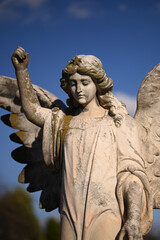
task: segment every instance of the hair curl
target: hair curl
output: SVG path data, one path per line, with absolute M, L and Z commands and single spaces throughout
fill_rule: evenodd
M 70 76 L 76 73 L 78 73 L 82 75 L 87 75 L 91 77 L 96 86 L 97 90 L 97 97 L 101 106 L 109 111 L 109 115 L 113 118 L 116 126 L 119 127 L 121 124 L 124 114 L 128 114 L 125 105 L 122 103 L 112 94 L 113 82 L 111 78 L 108 78 L 103 68 L 103 66 L 100 60 L 96 57 L 92 55 L 78 55 L 73 58 L 68 64 L 65 69 L 62 70 L 62 77 L 60 80 L 62 89 L 68 94 L 69 98 L 67 102 L 70 108 L 74 108 L 78 107 L 78 104 L 74 99 L 70 91 L 69 80 Z

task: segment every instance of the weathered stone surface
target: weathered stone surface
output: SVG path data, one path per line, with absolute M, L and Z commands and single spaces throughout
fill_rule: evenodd
M 0 106 L 13 112 L 9 115 L 5 116 L 1 119 L 8 125 L 20 131 L 10 136 L 11 140 L 24 145 L 13 151 L 12 155 L 15 160 L 28 164 L 22 171 L 19 177 L 20 183 L 29 183 L 28 192 L 42 190 L 40 201 L 40 207 L 50 211 L 58 207 L 61 215 L 61 240 L 71 239 L 80 240 L 111 240 L 118 239 L 141 240 L 150 229 L 152 224 L 152 207 L 160 208 L 160 173 L 159 142 L 160 132 L 159 128 L 160 68 L 160 64 L 150 71 L 143 81 L 138 94 L 138 106 L 134 120 L 128 114 L 125 107 L 112 93 L 113 84 L 112 79 L 108 78 L 99 59 L 90 55 L 79 55 L 72 59 L 62 73 L 61 86 L 68 95 L 68 108 L 52 94 L 41 88 L 31 84 L 27 68 L 29 56 L 22 47 L 18 47 L 12 56 L 12 61 L 16 71 L 17 81 L 6 77 L 0 77 Z

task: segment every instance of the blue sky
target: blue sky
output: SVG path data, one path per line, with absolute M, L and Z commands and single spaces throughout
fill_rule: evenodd
M 30 54 L 29 72 L 32 82 L 52 92 L 65 102 L 66 96 L 59 86 L 59 80 L 61 76 L 61 72 L 71 58 L 78 54 L 91 54 L 96 56 L 101 59 L 108 76 L 112 78 L 114 83 L 114 91 L 127 105 L 130 112 L 133 113 L 136 105 L 135 100 L 141 82 L 149 70 L 157 64 L 160 60 L 160 0 L 82 0 L 78 1 L 74 0 L 61 0 L 57 1 L 53 0 L 0 0 L 0 75 L 15 77 L 14 70 L 10 58 L 13 52 L 19 45 L 26 49 Z M 8 135 L 14 131 L 0 123 L 1 160 L 0 179 L 6 185 L 12 187 L 16 186 L 18 172 L 21 167 L 11 159 L 10 152 L 15 148 L 15 144 L 9 142 Z M 5 112 L 0 110 L 1 115 Z

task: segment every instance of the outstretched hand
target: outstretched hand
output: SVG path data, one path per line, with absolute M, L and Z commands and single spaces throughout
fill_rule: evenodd
M 22 47 L 18 47 L 13 54 L 11 58 L 12 60 L 12 62 L 15 68 L 15 70 L 23 70 L 27 68 L 29 60 L 29 54 L 27 53 L 26 52 Z
M 119 240 L 123 240 L 124 238 L 125 237 L 129 237 L 124 239 L 133 240 L 143 240 L 143 238 L 140 225 L 139 221 L 135 220 L 131 219 L 133 220 L 127 220 L 123 227 L 122 228 L 119 236 Z

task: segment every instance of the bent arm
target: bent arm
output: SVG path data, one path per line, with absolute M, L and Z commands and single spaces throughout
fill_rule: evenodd
M 12 56 L 12 61 L 15 68 L 16 75 L 22 103 L 22 106 L 25 114 L 28 120 L 39 126 L 43 126 L 48 113 L 51 110 L 42 107 L 40 106 L 39 101 L 31 83 L 29 75 L 27 68 L 29 59 L 29 54 L 25 52 L 24 48 L 18 47 Z
M 129 240 L 142 240 L 143 238 L 141 226 L 141 218 L 142 206 L 143 186 L 140 180 L 135 176 L 131 174 L 127 179 L 128 180 L 124 183 L 122 193 L 123 191 L 123 195 L 126 211 L 126 220 L 122 229 L 119 237 L 119 240 L 122 240 L 126 234 Z
M 140 182 L 139 178 L 133 175 L 130 175 L 129 178 L 128 178 L 123 190 L 124 198 L 124 200 L 127 206 L 127 219 L 130 219 L 135 220 L 140 222 L 141 217 L 142 203 L 143 186 L 141 180 Z
M 139 240 L 143 239 L 142 235 L 146 234 L 149 230 L 151 226 L 152 222 L 152 201 L 150 188 L 149 183 L 147 177 L 145 173 L 145 161 L 141 156 L 141 152 L 138 135 L 137 126 L 135 120 L 128 116 L 126 116 L 123 121 L 121 127 L 117 130 L 118 142 L 118 156 L 117 193 L 121 213 L 123 217 L 124 225 L 121 232 L 119 240 L 123 240 L 123 236 L 128 235 L 129 240 Z

